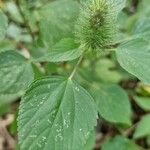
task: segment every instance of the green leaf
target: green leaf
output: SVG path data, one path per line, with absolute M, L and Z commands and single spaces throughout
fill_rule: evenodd
M 18 22 L 22 23 L 23 21 L 17 6 L 14 1 L 9 1 L 5 3 L 5 6 L 7 10 L 7 13 L 9 14 L 9 18 L 10 17 L 14 20 Z
M 150 114 L 149 114 L 147 115 L 146 115 L 142 118 L 137 127 L 135 131 L 134 136 L 135 139 L 142 138 L 146 136 L 150 135 Z
M 80 49 L 78 45 L 79 44 L 74 43 L 74 40 L 70 38 L 67 38 L 63 39 L 52 47 L 52 49 L 45 55 L 39 58 L 35 59 L 35 61 L 42 62 L 40 61 L 56 62 L 66 61 L 75 59 L 79 57 L 82 53 L 81 47 Z
M 104 58 L 104 59 L 101 58 L 100 60 L 96 62 L 95 67 L 95 72 L 98 77 L 102 82 L 107 83 L 119 83 L 117 82 L 121 81 L 122 78 L 121 74 L 116 70 L 118 69 L 113 69 L 111 68 L 116 68 L 116 65 L 112 60 Z
M 116 53 L 117 53 L 117 58 L 121 66 L 130 73 L 136 76 L 137 77 L 146 84 L 150 84 L 150 68 L 149 70 L 150 62 L 150 46 L 149 42 L 146 41 L 142 39 L 137 39 L 126 42 L 120 45 Z
M 114 85 L 107 85 L 109 86 L 104 85 L 102 86 L 101 86 L 96 89 L 95 90 L 93 94 L 97 104 L 98 110 L 101 116 L 106 120 L 113 123 L 120 124 L 130 125 L 131 123 L 130 118 L 131 120 L 131 109 L 128 97 L 124 90 L 119 87 L 120 86 Z
M 149 40 L 150 38 L 150 18 L 146 17 L 148 18 L 144 17 L 145 18 L 139 18 L 139 20 L 138 20 L 133 28 L 132 34 L 133 32 L 134 36 L 140 38 L 138 37 L 143 38 L 146 40 Z
M 146 111 L 150 111 L 150 97 L 143 97 L 135 96 L 134 99 L 139 106 Z
M 41 18 L 39 23 L 40 31 L 40 39 L 45 47 L 49 48 L 57 42 L 63 38 L 69 37 L 73 37 L 74 35 L 74 22 L 76 21 L 79 10 L 79 4 L 75 1 L 66 0 L 63 0 L 59 1 L 55 1 L 48 3 L 41 8 L 40 13 Z
M 6 17 L 2 11 L 0 9 L 0 40 L 1 40 L 5 37 L 6 31 L 8 25 L 8 21 Z
M 149 4 L 150 6 L 150 1 L 148 0 L 141 0 L 143 1 L 139 1 L 139 4 L 137 10 L 138 16 L 140 16 L 140 18 L 144 16 L 144 17 L 147 16 L 149 17 L 150 15 L 150 9 Z
M 32 32 L 36 32 L 37 18 L 35 9 L 31 9 L 28 3 L 28 0 L 18 0 L 20 7 L 21 10 L 24 16 L 26 21 L 28 21 L 28 23 L 32 31 Z
M 139 19 L 135 25 L 134 29 L 133 30 L 134 34 L 136 34 L 150 32 L 149 29 L 150 31 L 150 26 L 149 21 L 150 23 L 150 18 L 145 18 L 147 17 L 143 18 L 140 19 L 140 21 Z
M 47 77 L 49 78 L 44 78 L 36 81 L 30 86 L 22 100 L 19 113 L 18 124 L 19 138 L 20 148 L 23 150 L 31 149 L 29 150 L 73 150 L 81 150 L 86 143 L 89 137 L 90 133 L 93 129 L 96 124 L 96 120 L 97 114 L 95 107 L 94 102 L 91 96 L 79 85 L 74 81 L 66 79 L 62 77 Z
M 28 85 L 32 82 L 34 74 L 33 73 L 31 65 L 23 56 L 16 52 L 12 51 L 8 51 L 4 52 L 1 52 L 0 55 L 0 101 L 6 103 L 4 102 L 10 101 L 23 94 Z
M 116 137 L 111 139 L 102 146 L 102 150 L 143 150 L 139 147 L 133 142 L 128 139 L 127 139 L 124 137 L 120 136 L 116 136 Z
M 95 131 L 92 131 L 90 134 L 89 138 L 84 146 L 83 150 L 92 150 L 95 144 Z

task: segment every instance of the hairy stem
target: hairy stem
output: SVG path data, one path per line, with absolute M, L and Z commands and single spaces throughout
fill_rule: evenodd
M 110 52 L 114 52 L 118 49 L 114 48 L 110 48 L 112 49 L 106 49 Z
M 71 80 L 74 76 L 78 68 L 82 61 L 84 56 L 84 52 L 83 52 L 78 61 L 71 74 L 69 78 Z

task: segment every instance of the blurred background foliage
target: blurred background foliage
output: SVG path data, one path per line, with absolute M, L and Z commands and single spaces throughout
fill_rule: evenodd
M 81 0 L 0 0 L 0 54 L 5 51 L 11 50 L 19 53 L 29 60 L 37 60 L 43 56 L 40 63 L 32 63 L 32 71 L 26 71 L 24 83 L 17 85 L 13 84 L 4 91 L 4 85 L 8 84 L 14 74 L 11 74 L 7 81 L 3 81 L 2 75 L 0 72 L 0 150 L 19 149 L 17 142 L 17 125 L 16 120 L 20 98 L 24 93 L 30 82 L 41 77 L 51 75 L 69 75 L 77 61 L 76 60 L 62 63 L 55 63 L 47 62 L 45 56 L 47 56 L 53 47 L 59 46 L 63 46 L 62 50 L 65 48 L 76 48 L 78 45 L 69 45 L 67 42 L 71 40 L 60 41 L 65 38 L 70 39 L 74 39 L 74 25 L 79 12 L 79 4 Z M 89 141 L 85 150 L 97 149 L 108 150 L 131 150 L 150 149 L 150 86 L 142 83 L 136 78 L 121 68 L 117 62 L 115 52 L 110 52 L 93 52 L 87 53 L 81 65 L 75 78 L 83 86 L 87 89 L 90 90 L 96 101 L 100 113 L 97 127 L 89 140 Z M 150 40 L 149 34 L 150 32 L 150 0 L 127 0 L 125 9 L 119 14 L 118 21 L 119 34 L 116 40 L 116 45 L 121 42 L 129 39 L 135 37 L 143 31 L 147 33 L 146 40 Z M 20 58 L 20 68 L 24 68 L 23 58 Z M 3 62 L 1 59 L 0 61 L 1 65 Z M 109 103 L 105 103 L 107 99 Z M 66 44 L 65 47 L 61 44 Z

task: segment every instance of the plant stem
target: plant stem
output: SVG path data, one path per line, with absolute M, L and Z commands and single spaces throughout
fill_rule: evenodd
M 83 52 L 78 61 L 71 74 L 69 78 L 71 80 L 74 76 L 78 68 L 82 61 L 84 56 L 84 52 Z
M 34 43 L 35 39 L 34 33 L 33 33 L 28 21 L 26 18 L 26 16 L 25 16 L 23 11 L 22 10 L 20 3 L 20 1 L 18 0 L 16 0 L 16 3 L 18 7 L 20 14 L 22 17 L 23 21 L 25 24 L 27 28 L 29 34 L 30 34 Z
M 137 127 L 138 123 L 138 122 L 134 124 L 129 128 L 122 133 L 123 136 L 128 137 L 131 132 Z

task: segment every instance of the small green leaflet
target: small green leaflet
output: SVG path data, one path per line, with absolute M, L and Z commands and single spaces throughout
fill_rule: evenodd
M 3 100 L 4 104 L 6 102 L 16 98 L 17 97 L 22 95 L 29 84 L 33 81 L 34 77 L 34 76 L 31 64 L 28 61 L 28 60 L 18 53 L 14 51 L 6 51 L 0 53 L 0 98 L 1 104 Z
M 134 134 L 134 138 L 136 139 L 145 137 L 150 135 L 150 114 L 146 115 L 142 118 L 137 127 Z
M 121 66 L 130 73 L 136 76 L 137 77 L 146 84 L 150 84 L 150 50 L 150 46 L 149 42 L 142 39 L 136 39 L 129 41 L 120 45 L 116 53 L 117 54 L 117 58 Z
M 34 82 L 27 91 L 21 102 L 18 121 L 19 141 L 21 150 L 53 150 L 81 150 L 84 146 L 89 138 L 91 132 L 96 124 L 97 112 L 95 108 L 94 101 L 90 95 L 89 95 L 85 89 L 84 89 L 74 81 L 61 77 L 47 77 Z
M 52 47 L 50 51 L 43 56 L 36 59 L 35 60 L 35 61 L 40 62 L 46 61 L 51 62 L 58 62 L 72 60 L 77 58 L 81 55 L 83 51 L 79 47 L 79 45 L 75 43 L 73 39 L 69 38 L 64 38 L 66 39 L 59 40 L 61 41 L 57 43 L 53 46 Z
M 116 136 L 116 137 L 111 139 L 102 146 L 102 150 L 143 150 L 138 146 L 134 143 L 135 142 L 128 140 L 130 139 L 126 139 L 125 137 L 120 136 Z
M 0 9 L 0 40 L 1 40 L 5 37 L 6 31 L 8 25 L 8 21 L 6 17 Z
M 115 85 L 104 85 L 94 90 L 93 88 L 93 95 L 96 101 L 98 110 L 100 114 L 105 120 L 113 123 L 120 124 L 130 125 L 131 123 L 130 118 L 131 120 L 131 109 L 129 100 L 127 95 L 119 86 Z
M 139 106 L 144 110 L 146 111 L 150 111 L 150 97 L 143 97 L 135 96 L 134 99 Z

